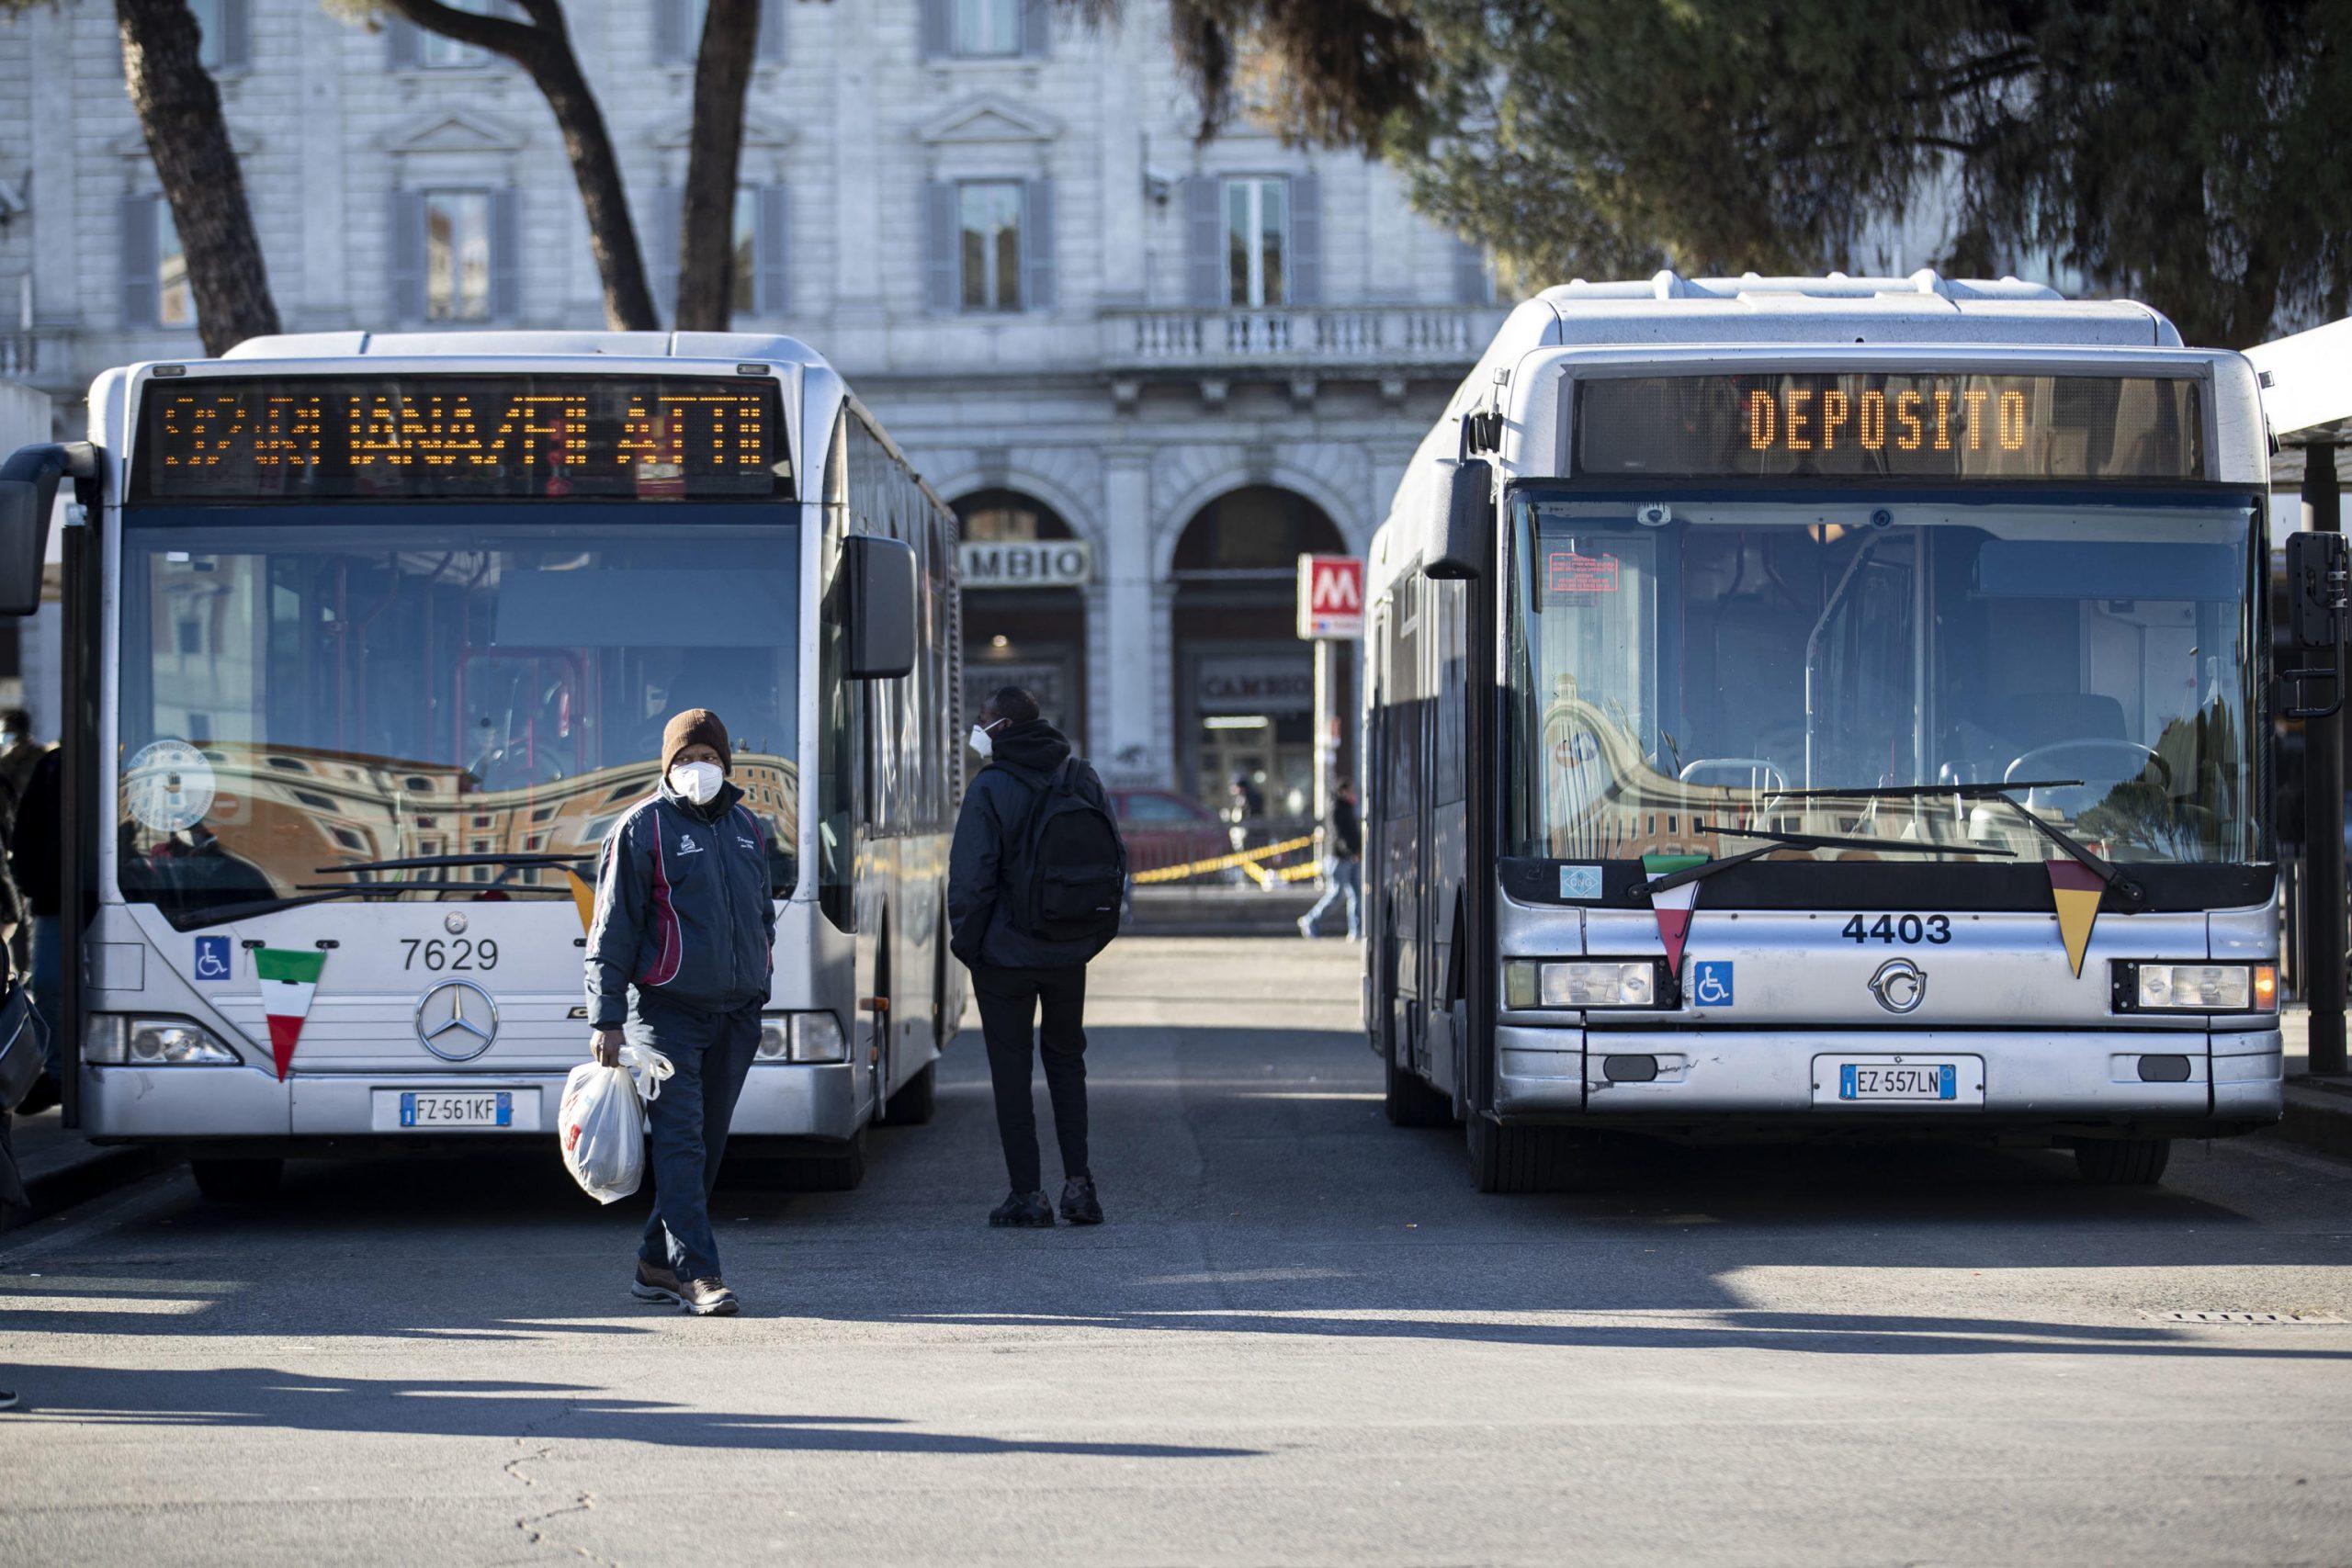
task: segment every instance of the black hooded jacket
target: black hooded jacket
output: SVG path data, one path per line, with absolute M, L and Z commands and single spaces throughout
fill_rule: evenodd
M 1072 752 L 1068 739 L 1042 719 L 1009 727 L 994 737 L 990 761 L 972 780 L 962 806 L 951 851 L 948 898 L 952 953 L 969 967 L 1047 968 L 1084 964 L 1101 949 L 1098 941 L 1057 942 L 1023 933 L 1012 925 L 1010 895 L 1023 878 L 1023 830 L 1043 784 Z M 1081 760 L 1074 769 L 1077 790 L 1109 812 L 1107 797 L 1096 772 Z

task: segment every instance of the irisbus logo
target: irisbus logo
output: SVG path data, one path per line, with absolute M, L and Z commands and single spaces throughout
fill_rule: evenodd
M 1908 1014 L 1922 1006 L 1926 996 L 1928 978 L 1924 970 L 1909 958 L 1896 957 L 1882 964 L 1868 982 L 1868 987 L 1881 1006 L 1893 1014 Z

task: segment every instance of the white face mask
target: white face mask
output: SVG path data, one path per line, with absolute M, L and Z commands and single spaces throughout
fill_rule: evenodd
M 993 756 L 993 739 L 988 728 L 976 723 L 970 731 L 968 742 L 973 751 L 985 760 Z
M 696 805 L 707 804 L 720 792 L 724 776 L 719 764 L 706 761 L 679 762 L 669 771 L 669 782 L 676 793 Z

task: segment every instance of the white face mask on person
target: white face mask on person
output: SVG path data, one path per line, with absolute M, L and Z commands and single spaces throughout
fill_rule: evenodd
M 974 752 L 983 759 L 992 758 L 993 740 L 989 728 L 976 723 L 969 733 L 968 743 Z
M 695 805 L 708 804 L 720 792 L 725 773 L 718 763 L 707 761 L 691 761 L 674 764 L 667 775 L 672 788 L 679 795 Z

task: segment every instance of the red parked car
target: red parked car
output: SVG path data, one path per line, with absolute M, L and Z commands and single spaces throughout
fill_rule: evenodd
M 1114 815 L 1128 849 L 1130 874 L 1204 860 L 1229 853 L 1231 847 L 1227 824 L 1208 807 L 1174 792 L 1156 789 L 1110 790 Z

